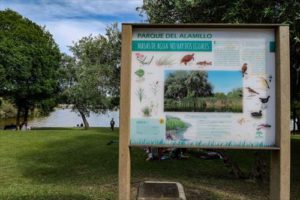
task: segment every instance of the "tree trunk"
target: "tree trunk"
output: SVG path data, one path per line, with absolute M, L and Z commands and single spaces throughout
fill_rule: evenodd
M 28 120 L 29 109 L 27 108 L 25 108 L 24 117 L 24 123 L 27 124 Z
M 16 124 L 16 129 L 19 130 L 20 130 L 20 118 L 21 110 L 19 106 L 17 108 Z
M 82 118 L 85 128 L 85 129 L 89 129 L 89 124 L 84 113 L 80 111 L 79 112 Z
M 25 107 L 24 117 L 23 121 L 23 125 L 25 125 L 26 130 L 27 128 L 28 122 L 29 108 L 27 107 Z

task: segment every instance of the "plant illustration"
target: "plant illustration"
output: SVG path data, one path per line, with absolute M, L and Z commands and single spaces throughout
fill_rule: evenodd
M 149 59 L 147 61 L 147 56 L 144 56 L 144 55 L 140 53 L 136 53 L 136 57 L 139 63 L 141 63 L 143 65 L 150 65 L 153 60 L 154 56 L 153 56 Z
M 164 57 L 160 57 L 156 62 L 157 67 L 158 66 L 169 65 L 173 65 L 175 63 L 174 59 L 173 59 L 169 56 L 162 56 Z
M 159 81 L 155 81 L 151 84 L 151 88 L 154 95 L 156 96 L 159 89 Z
M 150 107 L 152 112 L 156 115 L 157 115 L 159 103 L 155 103 L 152 101 L 151 100 Z
M 143 69 L 137 69 L 139 70 L 135 71 L 135 74 L 140 78 L 142 78 L 143 77 L 145 73 Z
M 142 109 L 142 110 L 144 117 L 150 117 L 152 113 L 152 107 L 151 106 L 147 106 Z
M 136 92 L 136 96 L 137 95 L 140 102 L 142 102 L 143 99 L 145 95 L 144 93 L 144 89 L 140 88 L 138 88 Z

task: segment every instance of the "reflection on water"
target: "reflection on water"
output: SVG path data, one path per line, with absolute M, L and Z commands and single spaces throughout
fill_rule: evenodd
M 54 112 L 51 112 L 49 116 L 45 117 L 31 119 L 29 122 L 29 126 L 34 127 L 76 127 L 78 123 L 79 125 L 83 123 L 81 117 L 76 112 L 72 112 L 72 110 L 68 108 L 63 109 L 61 108 L 56 108 Z M 91 127 L 109 127 L 111 118 L 114 118 L 115 122 L 115 126 L 118 127 L 119 125 L 119 114 L 118 110 L 113 112 L 109 112 L 106 114 L 99 114 L 91 113 L 91 114 L 87 119 Z M 6 125 L 15 124 L 15 119 L 9 119 L 7 120 L 0 120 L 0 127 L 4 127 Z

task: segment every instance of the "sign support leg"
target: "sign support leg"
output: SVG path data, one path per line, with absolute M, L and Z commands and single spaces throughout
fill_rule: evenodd
M 131 186 L 130 182 L 131 172 L 130 147 L 129 148 L 130 138 L 130 118 L 128 117 L 130 112 L 130 88 L 131 56 L 131 45 L 132 29 L 131 25 L 122 25 L 122 46 L 121 71 L 121 89 L 120 94 L 121 98 L 120 105 L 120 118 L 119 141 L 119 200 L 130 200 L 130 190 Z
M 275 200 L 290 200 L 290 130 L 289 126 L 290 116 L 290 84 L 289 80 L 290 75 L 289 50 L 289 26 L 279 26 L 276 33 L 276 43 L 277 47 L 276 52 L 276 73 L 277 77 L 276 84 L 277 82 L 276 89 L 277 87 L 276 96 L 276 106 L 277 110 L 276 127 L 277 132 L 276 137 L 276 144 L 280 147 L 280 151 L 271 151 L 271 159 L 270 190 L 270 199 Z

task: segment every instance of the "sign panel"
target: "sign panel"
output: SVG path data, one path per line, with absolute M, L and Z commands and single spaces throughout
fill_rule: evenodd
M 132 42 L 131 74 L 130 144 L 135 145 L 179 146 L 190 147 L 270 147 L 275 146 L 275 37 L 274 29 L 237 29 L 215 28 L 206 29 L 202 28 L 137 28 L 133 29 Z

